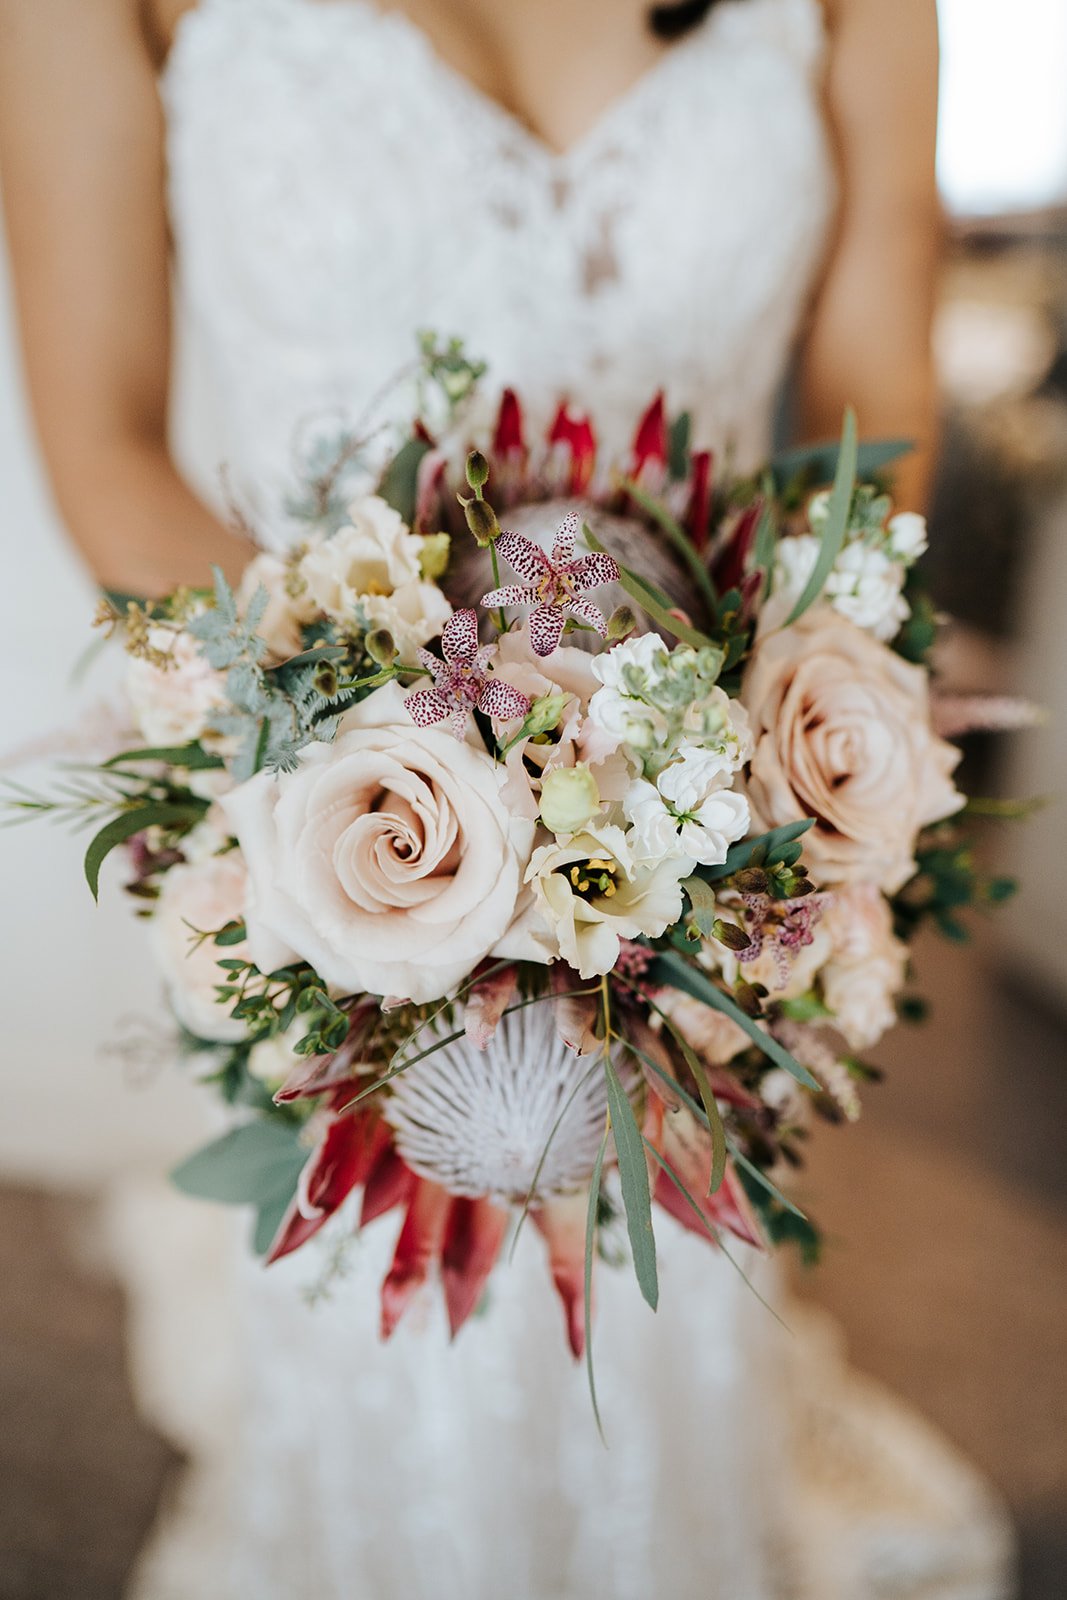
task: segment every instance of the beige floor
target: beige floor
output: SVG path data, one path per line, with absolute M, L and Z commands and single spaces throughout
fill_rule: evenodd
M 824 1265 L 800 1282 L 800 1291 L 832 1309 L 846 1328 L 854 1361 L 910 1398 L 983 1466 L 1009 1500 L 1020 1530 L 1024 1600 L 1063 1600 L 1067 1593 L 1067 1123 L 1067 1054 L 1062 1021 L 996 986 L 980 954 L 935 943 L 922 953 L 929 987 L 943 998 L 925 1030 L 899 1030 L 879 1053 L 890 1077 L 868 1093 L 866 1115 L 856 1128 L 822 1132 L 804 1188 L 830 1234 Z M 117 1291 L 74 1266 L 69 1243 L 84 1215 L 78 1202 L 10 1188 L 1 1192 L 0 1281 L 0 1600 L 110 1600 L 121 1595 L 124 1575 L 179 1462 L 171 1451 L 134 1414 L 122 1367 L 122 1306 Z

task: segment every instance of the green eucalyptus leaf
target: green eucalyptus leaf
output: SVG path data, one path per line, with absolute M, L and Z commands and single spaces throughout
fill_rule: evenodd
M 417 483 L 419 466 L 431 447 L 423 438 L 412 438 L 405 443 L 387 467 L 378 487 L 378 493 L 401 517 L 410 527 L 415 517 L 417 497 Z
M 596 1390 L 592 1350 L 592 1275 L 599 1203 L 603 1169 L 608 1139 L 606 1128 L 597 1152 L 591 1177 L 587 1213 L 584 1258 L 584 1339 L 586 1368 L 592 1408 L 602 1442 L 605 1442 Z
M 286 1205 L 295 1191 L 297 1180 L 309 1153 L 301 1144 L 296 1126 L 268 1116 L 240 1125 L 196 1152 L 172 1171 L 171 1178 L 176 1187 L 188 1195 L 225 1204 L 249 1204 L 265 1206 L 284 1198 Z
M 779 493 L 800 476 L 810 484 L 828 483 L 833 476 L 839 458 L 837 442 L 827 442 L 791 449 L 775 456 L 769 467 Z M 880 469 L 914 450 L 914 441 L 902 438 L 877 441 L 866 441 L 858 447 L 856 472 L 859 479 L 865 481 L 876 475 Z
M 648 1172 L 639 1129 L 628 1097 L 610 1058 L 605 1058 L 605 1067 L 608 1104 L 635 1271 L 642 1295 L 654 1311 L 658 1302 L 658 1284 L 655 1240 L 652 1219 Z
M 846 410 L 839 456 L 819 553 L 808 581 L 789 615 L 786 626 L 794 624 L 820 595 L 845 541 L 856 478 L 858 444 L 855 412 L 849 406 Z
M 649 969 L 649 981 L 674 987 L 730 1017 L 776 1066 L 781 1067 L 807 1088 L 819 1090 L 818 1081 L 780 1043 L 756 1024 L 729 995 L 720 989 L 702 972 L 677 952 L 665 951 L 660 954 Z

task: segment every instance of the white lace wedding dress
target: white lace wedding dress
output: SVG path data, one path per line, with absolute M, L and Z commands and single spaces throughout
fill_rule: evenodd
M 996 1600 L 1007 1593 L 1008 1538 L 998 1505 L 944 1443 L 877 1389 L 845 1371 L 828 1328 L 785 1330 L 724 1258 L 660 1218 L 661 1312 L 647 1312 L 628 1273 L 599 1270 L 595 1349 L 608 1449 L 600 1444 L 534 1230 L 493 1280 L 489 1308 L 450 1348 L 435 1299 L 415 1307 L 388 1347 L 377 1342 L 377 1295 L 396 1227 L 384 1220 L 355 1242 L 326 1300 L 310 1306 L 299 1290 L 324 1270 L 314 1247 L 264 1272 L 230 1217 L 158 1189 L 128 1189 L 114 1215 L 134 1313 L 133 1362 L 145 1405 L 191 1453 L 192 1463 L 143 1560 L 133 1592 L 147 1600 L 677 1600 Z M 416 328 L 463 334 L 497 381 L 518 384 L 534 419 L 547 416 L 562 393 L 594 409 L 607 444 L 621 445 L 653 391 L 666 380 L 672 408 L 692 411 L 696 436 L 752 465 L 767 451 L 775 401 L 831 223 L 834 183 L 818 98 L 823 26 L 816 0 L 726 0 L 560 157 L 442 62 L 413 24 L 358 0 L 206 0 L 184 19 L 162 84 L 169 126 L 173 217 L 188 338 L 198 350 L 181 408 L 186 455 L 204 479 L 220 460 L 272 538 L 286 537 L 276 507 L 300 422 L 332 406 L 352 416 L 409 357 Z

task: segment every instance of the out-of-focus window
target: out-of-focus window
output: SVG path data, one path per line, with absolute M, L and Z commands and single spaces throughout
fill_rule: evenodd
M 1038 209 L 1067 203 L 1067 0 L 938 0 L 942 50 L 942 96 L 938 162 L 940 185 L 949 210 L 956 215 L 976 217 Z

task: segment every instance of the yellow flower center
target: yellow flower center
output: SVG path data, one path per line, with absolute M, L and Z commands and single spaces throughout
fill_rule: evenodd
M 597 897 L 612 898 L 618 893 L 617 876 L 620 870 L 614 861 L 601 858 L 590 858 L 586 861 L 574 863 L 570 868 L 567 875 L 575 893 L 581 898 L 589 900 Z

